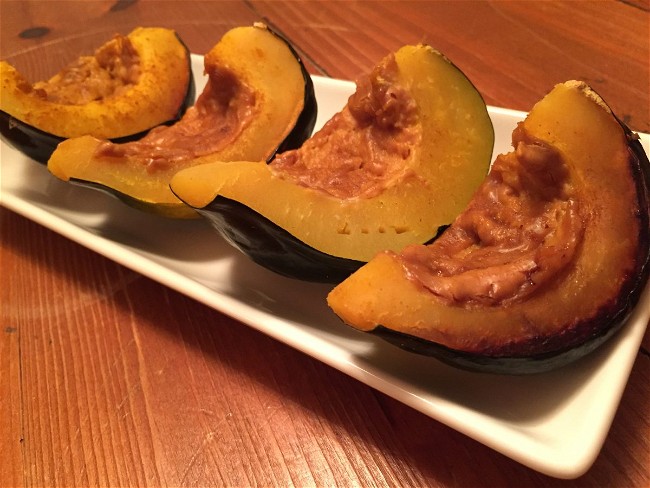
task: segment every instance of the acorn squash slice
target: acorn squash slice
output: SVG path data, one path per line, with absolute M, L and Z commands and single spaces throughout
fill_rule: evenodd
M 363 331 L 370 331 L 409 350 L 434 356 L 464 368 L 497 373 L 536 373 L 559 367 L 590 353 L 618 330 L 635 306 L 648 279 L 650 231 L 649 210 L 650 165 L 638 139 L 618 120 L 600 97 L 584 83 L 571 81 L 558 85 L 538 103 L 513 133 L 514 152 L 497 157 L 490 173 L 466 209 L 436 241 L 427 246 L 408 246 L 399 253 L 384 251 L 330 292 L 327 303 L 348 324 Z
M 97 49 L 93 56 L 83 56 L 46 81 L 30 84 L 24 76 L 6 61 L 0 62 L 0 131 L 7 142 L 38 162 L 45 163 L 58 144 L 65 139 L 90 134 L 99 138 L 122 140 L 130 140 L 140 138 L 151 128 L 178 119 L 193 102 L 195 95 L 189 52 L 173 30 L 161 28 L 137 28 L 126 36 L 118 35 Z
M 174 125 L 158 127 L 139 140 L 123 144 L 116 144 L 89 136 L 71 139 L 60 144 L 48 162 L 49 171 L 61 179 L 108 191 L 131 206 L 170 217 L 197 217 L 196 213 L 174 196 L 169 187 L 170 178 L 182 168 L 214 161 L 247 160 L 270 160 L 277 151 L 298 147 L 311 133 L 315 123 L 317 108 L 311 79 L 300 59 L 288 42 L 262 24 L 231 29 L 205 56 L 204 63 L 208 79 L 204 90 L 193 107 Z
M 484 101 L 465 75 L 447 59 L 428 45 L 404 46 L 388 56 L 357 84 L 357 89 L 341 112 L 335 115 L 299 149 L 279 154 L 269 165 L 259 162 L 214 163 L 182 170 L 171 181 L 172 192 L 207 218 L 226 239 L 256 262 L 280 274 L 308 281 L 339 282 L 382 249 L 400 249 L 410 243 L 425 243 L 435 236 L 440 226 L 449 224 L 465 205 L 486 174 L 490 163 L 494 136 L 493 129 Z

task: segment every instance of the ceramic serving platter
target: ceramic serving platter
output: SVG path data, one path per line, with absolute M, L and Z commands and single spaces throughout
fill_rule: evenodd
M 637 308 L 619 334 L 592 355 L 559 370 L 539 375 L 515 377 L 467 372 L 445 365 L 434 359 L 405 352 L 381 340 L 344 326 L 324 303 L 331 286 L 302 282 L 282 277 L 256 265 L 225 243 L 204 221 L 174 221 L 140 212 L 103 193 L 62 182 L 50 175 L 46 169 L 2 142 L 0 149 L 0 204 L 117 262 L 224 313 L 335 368 L 441 422 L 542 473 L 561 478 L 576 478 L 591 466 L 601 448 L 617 408 L 650 317 L 650 290 L 646 289 Z M 343 107 L 355 86 L 352 82 L 313 77 L 319 108 L 317 128 Z M 526 114 L 510 110 L 488 107 L 496 132 L 495 154 L 509 152 L 512 129 Z M 204 85 L 202 58 L 193 55 L 193 66 L 199 94 Z M 647 153 L 650 137 L 641 135 Z

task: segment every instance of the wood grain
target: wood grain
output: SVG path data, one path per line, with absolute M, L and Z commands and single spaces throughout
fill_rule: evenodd
M 208 308 L 116 264 L 6 210 L 1 210 L 3 243 L 0 264 L 14 263 L 12 286 L 2 288 L 3 317 L 3 399 L 13 399 L 4 411 L 14 411 L 9 421 L 2 415 L 2 486 L 35 485 L 62 486 L 270 486 L 479 486 L 487 479 L 500 487 L 518 479 L 527 486 L 549 486 L 553 479 L 534 472 L 330 368 Z M 594 486 L 606 478 L 615 486 L 642 486 L 649 479 L 645 460 L 650 451 L 648 410 L 649 358 L 640 355 L 602 453 L 589 473 L 567 486 Z M 22 366 L 10 384 L 4 380 L 5 360 Z
M 321 57 L 313 60 L 322 73 L 336 78 L 355 79 L 367 71 L 387 53 L 407 43 L 426 42 L 446 54 L 473 82 L 489 104 L 527 111 L 555 84 L 572 79 L 585 80 L 609 102 L 616 113 L 634 129 L 644 132 L 650 132 L 649 28 L 647 12 L 621 2 L 585 1 L 574 2 L 474 1 L 453 2 L 449 1 L 418 2 L 406 1 L 380 2 L 305 2 L 285 3 L 271 2 L 255 2 L 256 11 L 267 17 L 305 53 L 315 52 Z
M 0 211 L 0 486 L 413 486 L 648 487 L 650 480 L 650 336 L 647 332 L 609 435 L 593 467 L 578 480 L 559 481 L 533 471 L 345 375 L 246 326 L 84 248 L 4 208 Z M 575 77 L 590 82 L 635 130 L 650 132 L 648 28 L 650 17 L 647 1 L 516 2 L 439 1 L 421 2 L 191 1 L 187 2 L 107 1 L 34 2 L 0 1 L 0 58 L 10 60 L 36 80 L 52 74 L 63 63 L 91 50 L 115 32 L 127 32 L 137 25 L 159 25 L 176 28 L 193 52 L 205 53 L 228 28 L 263 19 L 293 41 L 312 73 L 355 80 L 388 52 L 408 42 L 428 42 L 445 53 L 470 76 L 488 103 L 527 111 L 554 83 Z

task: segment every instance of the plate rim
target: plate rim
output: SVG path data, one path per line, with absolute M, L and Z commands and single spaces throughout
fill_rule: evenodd
M 37 202 L 27 200 L 5 189 L 5 180 L 0 174 L 0 205 L 118 263 L 227 315 L 336 369 L 495 450 L 532 469 L 557 478 L 575 478 L 585 473 L 596 459 L 606 438 L 637 355 L 629 353 L 627 360 L 618 360 L 616 365 L 619 375 L 606 408 L 599 413 L 600 426 L 587 444 L 576 445 L 568 441 L 561 450 L 555 447 L 542 455 L 533 455 L 526 451 L 540 444 L 518 445 L 495 441 L 495 432 L 512 434 L 519 426 L 495 419 L 492 429 L 486 429 L 485 419 L 475 422 L 481 415 L 480 411 L 464 408 L 460 419 L 456 415 L 460 406 L 439 398 L 432 403 L 430 392 L 417 388 L 392 372 L 386 372 L 362 361 L 338 347 L 330 346 L 319 337 L 316 341 L 296 323 L 289 324 L 292 335 L 281 334 L 273 327 L 281 319 L 217 291 L 147 255 L 147 249 L 138 251 L 106 237 L 95 234 Z M 650 316 L 650 309 L 644 314 L 642 304 L 650 304 L 650 285 L 648 285 L 631 318 L 615 338 L 614 353 L 624 347 L 626 351 L 638 351 Z M 334 90 L 339 98 L 354 89 L 354 82 L 313 75 L 317 98 L 328 90 Z M 524 118 L 527 112 L 504 108 L 487 106 L 491 117 Z M 3 139 L 0 146 L 3 154 L 0 170 L 7 162 L 5 156 L 7 150 L 12 150 Z M 192 54 L 193 68 L 197 77 L 196 65 L 202 66 L 202 56 Z M 650 138 L 647 134 L 641 134 L 646 152 Z M 39 164 L 24 157 L 24 164 Z M 197 94 L 203 89 L 198 83 Z M 520 438 L 526 440 L 525 431 Z M 260 318 L 266 325 L 261 327 Z

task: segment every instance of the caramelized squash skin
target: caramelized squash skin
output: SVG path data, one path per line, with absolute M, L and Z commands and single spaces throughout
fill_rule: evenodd
M 178 120 L 195 99 L 195 87 L 190 65 L 190 53 L 174 31 L 160 28 L 137 28 L 127 36 L 117 36 L 96 50 L 94 56 L 83 56 L 49 80 L 30 84 L 21 73 L 5 61 L 0 62 L 0 79 L 2 94 L 0 98 L 0 131 L 7 142 L 38 162 L 45 163 L 59 143 L 66 139 L 87 134 L 120 142 L 139 139 L 152 127 Z
M 102 188 L 134 207 L 174 218 L 197 217 L 196 213 L 170 192 L 169 182 L 174 174 L 184 168 L 216 161 L 232 161 L 247 159 L 266 161 L 273 158 L 278 149 L 300 145 L 313 129 L 317 108 L 312 82 L 304 66 L 288 43 L 262 24 L 231 29 L 206 55 L 204 60 L 207 84 L 193 107 L 189 108 L 181 120 L 171 126 L 155 128 L 140 140 L 124 144 L 115 144 L 90 136 L 71 139 L 61 143 L 48 162 L 48 169 L 60 179 L 96 188 Z
M 212 221 L 216 229 L 256 262 L 286 276 L 311 281 L 338 282 L 380 250 L 401 248 L 408 243 L 429 241 L 443 225 L 449 224 L 462 209 L 488 170 L 494 136 L 492 125 L 483 99 L 467 78 L 442 55 L 427 45 L 406 46 L 384 59 L 368 76 L 361 79 L 346 106 L 298 149 L 279 154 L 268 166 L 262 161 L 206 164 L 181 171 L 171 181 L 172 191 L 182 200 Z M 257 214 L 258 224 L 235 228 L 236 222 L 232 217 L 245 208 L 249 221 Z M 292 251 L 281 254 L 248 244 L 259 239 L 260 228 L 265 231 L 268 249 L 284 248 Z M 212 213 L 223 212 L 233 202 L 237 202 L 228 219 Z
M 613 114 L 600 97 L 584 83 L 569 82 L 559 85 L 533 108 L 514 136 L 518 151 L 500 157 L 468 207 L 439 239 L 429 246 L 409 247 L 398 253 L 382 253 L 338 286 L 328 296 L 328 304 L 346 323 L 363 331 L 372 332 L 405 348 L 478 371 L 513 374 L 542 372 L 565 365 L 593 351 L 617 332 L 635 307 L 648 280 L 650 265 L 650 165 L 639 141 Z M 544 234 L 527 261 L 521 261 L 528 249 L 520 240 L 515 247 L 507 228 L 498 229 L 499 219 L 488 219 L 476 210 L 485 201 L 487 187 L 491 196 L 500 192 L 521 200 L 543 188 L 544 198 L 535 199 L 537 210 L 554 204 L 552 216 L 530 218 L 512 231 L 518 235 L 528 232 Z M 522 144 L 540 144 L 556 151 L 560 158 L 540 158 L 538 175 L 532 178 L 521 168 L 508 173 L 503 168 L 525 149 Z M 570 227 L 556 204 L 561 195 L 572 202 L 576 217 Z M 511 266 L 530 263 L 521 282 L 511 287 L 515 274 Z M 569 232 L 577 238 L 575 246 L 567 245 Z M 525 180 L 522 187 L 512 183 L 517 177 Z M 469 235 L 474 240 L 467 247 L 462 240 Z M 564 176 L 558 175 L 559 164 L 565 164 Z M 554 227 L 549 233 L 541 223 Z M 551 218 L 558 219 L 559 224 L 549 224 Z M 473 218 L 475 226 L 465 225 Z M 498 260 L 490 252 L 497 250 Z

